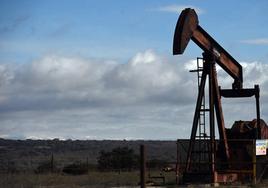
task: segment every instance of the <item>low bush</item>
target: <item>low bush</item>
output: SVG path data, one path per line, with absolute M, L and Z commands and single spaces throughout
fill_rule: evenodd
M 88 169 L 86 164 L 78 163 L 74 163 L 66 166 L 65 165 L 62 171 L 64 173 L 72 175 L 79 175 L 86 174 L 88 173 Z

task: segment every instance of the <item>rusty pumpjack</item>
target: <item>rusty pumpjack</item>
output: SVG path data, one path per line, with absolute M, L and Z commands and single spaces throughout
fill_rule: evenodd
M 221 97 L 235 98 L 240 97 L 248 97 L 255 96 L 256 100 L 257 127 L 255 131 L 255 139 L 259 138 L 258 128 L 260 124 L 259 90 L 259 86 L 255 84 L 254 88 L 243 88 L 242 66 L 221 46 L 200 26 L 197 15 L 194 9 L 186 8 L 181 13 L 178 20 L 175 31 L 173 43 L 173 55 L 182 54 L 190 40 L 190 39 L 200 47 L 203 51 L 203 68 L 195 71 L 202 71 L 197 100 L 188 150 L 184 176 L 193 178 L 203 173 L 204 176 L 198 177 L 204 181 L 205 181 L 204 177 L 209 177 L 207 182 L 214 183 L 219 181 L 219 175 L 216 163 L 217 158 L 216 153 L 215 124 L 215 113 L 217 122 L 219 134 L 219 144 L 222 151 L 221 160 L 225 161 L 226 166 L 225 167 L 228 171 L 228 164 L 230 157 L 230 153 L 224 120 L 221 102 Z M 198 124 L 201 110 L 209 112 L 209 136 L 205 135 L 202 137 L 208 145 L 207 156 L 209 167 L 207 172 L 203 172 L 205 168 L 199 169 L 200 170 L 193 169 L 193 159 L 195 144 L 200 141 L 201 137 L 197 135 Z M 221 89 L 218 84 L 216 69 L 215 65 L 216 63 L 234 79 L 231 89 Z M 209 109 L 201 109 L 203 99 L 204 101 L 204 92 L 207 78 L 208 76 L 209 104 Z

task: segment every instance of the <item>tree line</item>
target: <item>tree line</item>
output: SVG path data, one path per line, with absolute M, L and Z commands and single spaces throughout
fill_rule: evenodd
M 117 147 L 109 151 L 105 151 L 103 150 L 99 152 L 99 155 L 97 159 L 97 169 L 101 171 L 130 171 L 139 169 L 140 161 L 140 156 L 134 152 L 134 150 L 130 148 L 126 147 Z M 88 173 L 90 167 L 91 168 L 95 169 L 94 168 L 91 164 L 89 168 L 88 160 L 87 163 L 83 162 L 74 162 L 68 165 L 65 165 L 62 169 L 58 169 L 56 164 L 55 164 L 53 155 L 52 155 L 50 160 L 44 162 L 39 165 L 35 171 L 36 173 L 57 172 L 62 172 L 64 173 L 76 175 Z M 166 166 L 166 162 L 162 160 L 156 159 L 152 159 L 147 161 L 147 167 L 150 168 L 162 168 Z

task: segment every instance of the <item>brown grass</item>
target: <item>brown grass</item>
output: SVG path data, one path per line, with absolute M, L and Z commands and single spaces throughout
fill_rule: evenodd
M 62 187 L 70 188 L 74 188 L 101 187 L 124 186 L 137 186 L 139 181 L 139 172 L 123 172 L 119 173 L 115 172 L 91 172 L 86 175 L 73 176 L 61 174 L 2 174 L 0 176 L 0 187 L 7 188 L 64 188 Z

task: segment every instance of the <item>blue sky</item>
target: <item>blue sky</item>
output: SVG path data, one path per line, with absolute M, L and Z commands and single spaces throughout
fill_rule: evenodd
M 54 53 L 102 58 L 113 58 L 126 60 L 134 54 L 142 50 L 149 49 L 154 49 L 161 53 L 169 55 L 171 54 L 173 32 L 180 10 L 175 8 L 182 6 L 190 6 L 195 7 L 201 10 L 199 15 L 200 25 L 227 49 L 233 56 L 239 60 L 266 60 L 268 56 L 267 48 L 268 18 L 266 15 L 268 5 L 268 1 L 219 1 L 221 2 L 212 1 L 106 1 L 102 0 L 96 1 L 91 0 L 87 1 L 73 1 L 69 0 L 61 1 L 33 1 L 27 0 L 21 1 L 7 0 L 9 1 L 1 0 L 0 12 L 0 46 L 0 56 L 1 60 L 10 60 L 16 62 L 20 61 L 25 62 L 42 55 L 50 53 Z M 243 43 L 242 41 L 255 40 L 257 39 L 267 39 L 263 45 Z M 197 47 L 186 51 L 188 56 L 195 56 L 200 53 Z
M 200 25 L 236 59 L 243 65 L 245 87 L 252 87 L 256 84 L 260 84 L 261 92 L 261 114 L 264 119 L 268 119 L 268 78 L 266 74 L 268 70 L 267 60 L 268 56 L 268 0 L 221 1 L 203 0 L 205 1 L 146 0 L 127 1 L 123 0 L 110 1 L 98 0 L 45 0 L 0 0 L 0 137 L 7 138 L 37 138 L 122 139 L 166 139 L 189 138 L 196 96 L 196 77 L 189 73 L 189 69 L 194 68 L 194 60 L 197 56 L 201 56 L 202 52 L 195 44 L 191 42 L 183 55 L 174 57 L 172 53 L 173 36 L 176 23 L 181 10 L 187 7 L 192 7 L 197 11 Z M 250 102 L 237 100 L 233 102 L 223 100 L 223 107 L 226 117 L 226 126 L 230 127 L 235 120 L 252 120 L 255 116 L 254 111 L 249 111 L 254 105 L 254 99 Z M 218 70 L 219 84 L 227 88 L 231 86 L 232 80 L 222 70 Z

